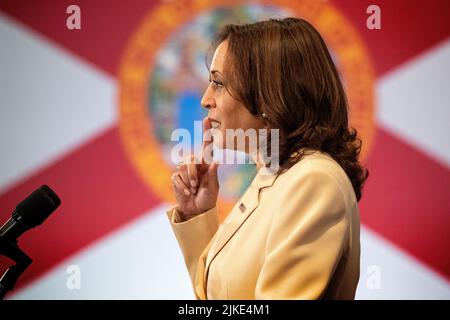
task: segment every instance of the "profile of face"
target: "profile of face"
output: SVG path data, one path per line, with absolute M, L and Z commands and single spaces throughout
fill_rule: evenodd
M 225 63 L 227 56 L 228 43 L 225 39 L 217 48 L 212 59 L 210 69 L 210 83 L 207 88 L 201 101 L 201 105 L 208 110 L 208 117 L 210 120 L 213 128 L 212 133 L 214 144 L 217 148 L 224 149 L 231 149 L 241 151 L 248 152 L 248 142 L 246 138 L 245 150 L 241 150 L 236 141 L 227 141 L 227 131 L 239 129 L 246 131 L 250 129 L 258 130 L 264 128 L 263 122 L 258 118 L 251 114 L 245 106 L 238 100 L 233 97 L 230 93 L 229 83 L 225 76 Z

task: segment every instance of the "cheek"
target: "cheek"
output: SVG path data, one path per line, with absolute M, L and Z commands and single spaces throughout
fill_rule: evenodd
M 227 129 L 233 129 L 244 128 L 245 120 L 246 118 L 243 111 L 245 107 L 234 99 L 228 99 L 223 103 L 222 114 L 223 123 Z

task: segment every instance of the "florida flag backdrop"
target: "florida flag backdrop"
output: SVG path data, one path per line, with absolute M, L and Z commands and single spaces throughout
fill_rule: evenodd
M 204 55 L 215 32 L 224 24 L 290 16 L 303 17 L 312 23 L 325 38 L 349 96 L 351 124 L 358 129 L 364 142 L 361 158 L 371 172 L 360 203 L 362 227 L 361 275 L 357 293 L 358 299 L 450 299 L 450 128 L 450 4 L 449 0 L 355 1 L 280 0 L 276 1 L 149 1 L 34 1 L 0 1 L 0 222 L 6 221 L 17 203 L 42 184 L 47 184 L 59 194 L 63 204 L 41 226 L 25 233 L 19 240 L 20 247 L 34 260 L 7 298 L 16 299 L 190 299 L 194 297 L 182 256 L 164 213 L 173 202 L 169 177 L 174 165 L 170 162 L 171 134 L 175 128 L 185 128 L 194 133 L 193 121 L 204 117 L 199 102 L 208 78 Z M 219 206 L 224 213 L 246 187 L 255 172 L 251 165 L 237 167 L 225 166 L 220 167 L 221 191 Z M 367 23 L 373 3 L 379 7 L 381 29 L 369 29 Z

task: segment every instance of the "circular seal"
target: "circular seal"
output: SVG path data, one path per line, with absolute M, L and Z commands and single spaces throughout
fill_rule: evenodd
M 365 159 L 371 147 L 375 128 L 374 121 L 374 71 L 367 51 L 359 35 L 349 21 L 331 4 L 325 1 L 307 0 L 290 1 L 286 0 L 264 1 L 251 5 L 243 1 L 211 1 L 205 0 L 191 1 L 175 0 L 161 3 L 147 14 L 131 38 L 122 58 L 119 73 L 119 129 L 124 148 L 129 159 L 149 188 L 163 201 L 174 202 L 170 177 L 176 165 L 169 160 L 173 144 L 171 134 L 175 128 L 184 128 L 195 134 L 194 121 L 203 119 L 207 112 L 200 107 L 200 101 L 208 79 L 207 70 L 204 64 L 204 56 L 216 32 L 225 24 L 257 21 L 288 16 L 297 16 L 309 21 L 320 33 L 326 42 L 342 78 L 349 102 L 350 125 L 356 128 L 363 142 L 361 158 Z M 256 171 L 253 165 L 227 166 L 220 171 L 221 195 L 218 205 L 222 220 L 249 184 Z

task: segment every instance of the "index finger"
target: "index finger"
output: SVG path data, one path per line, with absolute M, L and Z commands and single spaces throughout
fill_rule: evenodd
M 197 164 L 195 160 L 195 156 L 193 155 L 192 154 L 188 162 L 187 163 L 187 171 L 190 182 L 190 185 L 195 188 L 197 185 Z
M 203 146 L 202 159 L 202 163 L 205 164 L 209 165 L 213 160 L 213 139 L 211 129 L 212 129 L 212 125 L 210 120 L 207 116 L 203 120 Z

